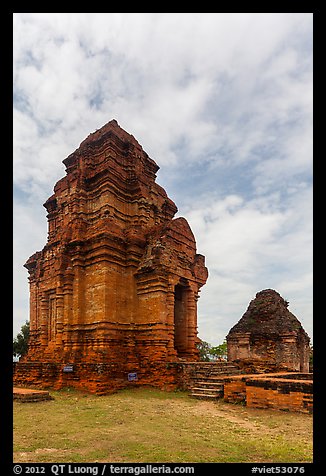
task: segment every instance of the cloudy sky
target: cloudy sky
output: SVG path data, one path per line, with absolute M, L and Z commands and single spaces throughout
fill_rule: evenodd
M 133 13 L 71 14 L 17 13 L 13 16 L 14 125 L 14 336 L 29 316 L 28 272 L 23 265 L 31 254 L 44 247 L 47 237 L 46 211 L 42 205 L 52 193 L 55 182 L 65 175 L 63 161 L 89 134 L 115 118 L 123 129 L 132 134 L 160 167 L 157 180 L 179 208 L 178 215 L 187 219 L 196 237 L 198 252 L 205 255 L 209 276 L 198 303 L 198 336 L 215 345 L 221 343 L 231 327 L 238 321 L 257 292 L 272 287 L 290 302 L 289 309 L 299 318 L 308 334 L 312 336 L 312 13 Z

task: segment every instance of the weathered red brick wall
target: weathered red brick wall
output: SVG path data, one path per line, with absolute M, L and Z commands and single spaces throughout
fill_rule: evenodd
M 288 372 L 296 372 L 292 369 L 287 368 L 286 364 L 279 364 L 267 359 L 263 359 L 245 358 L 247 359 L 235 360 L 234 361 L 238 366 L 241 370 L 243 374 L 254 374 Z
M 85 363 L 76 363 L 72 364 L 73 372 L 63 372 L 64 365 L 56 363 L 45 363 L 37 362 L 23 363 L 16 367 L 15 376 L 15 385 L 23 387 L 44 388 L 48 388 L 59 389 L 67 387 L 72 387 L 99 395 L 106 394 L 131 386 L 153 386 L 167 391 L 174 390 L 178 387 L 177 370 L 174 365 L 170 365 L 165 362 L 159 362 L 155 361 L 141 368 L 131 366 L 127 367 L 118 363 L 110 363 L 106 364 L 102 363 L 95 364 Z M 136 374 L 137 380 L 128 381 L 128 374 Z
M 295 411 L 311 413 L 313 409 L 313 390 L 312 375 L 309 374 L 291 373 L 284 374 L 280 373 L 275 374 L 251 375 L 247 375 L 228 377 L 224 377 L 224 401 L 232 403 L 245 402 L 248 407 L 263 408 L 269 408 L 281 410 Z
M 224 401 L 231 403 L 238 403 L 246 401 L 246 381 L 245 377 L 241 377 L 235 376 L 237 377 L 230 377 L 224 378 Z
M 312 413 L 313 409 L 313 385 L 311 381 L 302 380 L 280 379 L 265 379 L 248 379 L 246 383 L 246 403 L 248 407 L 263 408 L 268 408 L 282 410 L 295 411 L 307 413 Z

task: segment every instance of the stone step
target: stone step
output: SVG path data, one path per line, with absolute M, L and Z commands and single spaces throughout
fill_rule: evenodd
M 200 381 L 195 383 L 194 387 L 198 388 L 201 387 L 216 389 L 223 389 L 224 385 L 222 382 L 216 382 L 204 381 Z
M 223 372 L 229 370 L 238 370 L 238 367 L 232 364 L 227 364 L 222 366 L 208 365 L 210 366 L 204 365 L 194 365 L 193 367 L 194 371 L 198 371 L 202 370 L 207 371 L 214 371 Z
M 200 372 L 208 374 L 221 374 L 229 372 L 237 372 L 241 371 L 237 368 L 239 367 L 220 367 L 216 368 L 212 367 L 197 367 L 199 368 L 194 368 L 193 371 L 195 373 L 200 373 Z
M 224 377 L 226 377 L 229 375 L 224 374 L 220 376 L 208 376 L 202 375 L 195 377 L 192 378 L 192 381 L 197 383 L 201 381 L 209 382 L 214 383 L 214 382 L 219 383 L 223 383 L 224 381 Z
M 192 393 L 196 393 L 211 394 L 218 394 L 223 393 L 223 388 L 221 389 L 216 389 L 201 387 L 193 387 L 191 390 Z
M 201 379 L 212 378 L 220 378 L 225 376 L 238 375 L 241 373 L 239 372 L 230 372 L 212 373 L 209 374 L 202 372 L 198 373 L 196 373 L 192 374 L 192 379 L 198 379 L 203 378 Z
M 241 374 L 241 371 L 237 365 L 229 362 L 198 362 L 193 364 L 191 371 L 191 381 L 192 383 L 190 391 L 191 391 L 190 395 L 195 398 L 208 399 L 217 399 L 223 397 L 224 393 L 224 377 L 228 376 Z
M 206 371 L 215 372 L 213 371 L 222 372 L 227 371 L 231 370 L 231 371 L 235 370 L 239 370 L 239 367 L 236 366 L 232 364 L 227 364 L 229 365 L 221 366 L 201 366 L 203 365 L 197 366 L 193 366 L 193 370 L 196 371 Z
M 191 393 L 190 396 L 199 399 L 212 399 L 216 400 L 221 397 L 219 396 L 221 395 L 211 394 L 206 394 L 201 392 L 197 392 L 195 393 Z

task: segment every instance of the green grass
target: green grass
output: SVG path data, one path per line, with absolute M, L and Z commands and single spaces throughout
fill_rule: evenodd
M 312 415 L 252 409 L 239 405 L 226 404 L 222 401 L 209 402 L 192 399 L 184 392 L 165 392 L 148 388 L 138 388 L 122 391 L 112 395 L 98 397 L 69 389 L 50 392 L 55 400 L 36 403 L 14 403 L 14 462 L 148 462 L 157 463 L 172 462 L 176 463 L 209 462 L 312 462 Z

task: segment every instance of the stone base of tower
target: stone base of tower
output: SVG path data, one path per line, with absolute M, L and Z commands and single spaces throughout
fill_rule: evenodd
M 58 390 L 67 387 L 71 387 L 88 392 L 100 395 L 112 393 L 125 388 L 139 386 L 150 386 L 169 391 L 175 390 L 180 387 L 180 374 L 182 371 L 182 363 L 161 361 L 151 362 L 145 362 L 141 364 L 126 363 L 121 361 L 106 363 L 92 363 L 80 362 L 71 364 L 69 363 L 36 362 L 19 362 L 15 364 L 14 375 L 13 381 L 15 386 Z

